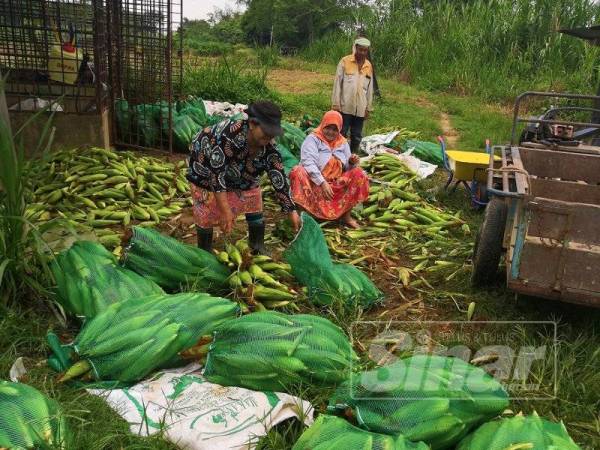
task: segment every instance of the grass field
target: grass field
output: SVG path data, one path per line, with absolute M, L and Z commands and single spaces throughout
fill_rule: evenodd
M 564 421 L 575 440 L 588 450 L 600 448 L 600 314 L 596 311 L 569 305 L 516 296 L 504 289 L 502 279 L 490 290 L 472 289 L 466 273 L 448 281 L 432 276 L 429 281 L 434 288 L 415 293 L 411 300 L 420 299 L 419 304 L 410 311 L 401 309 L 406 302 L 399 298 L 390 298 L 388 304 L 397 311 L 383 320 L 409 320 L 417 326 L 421 320 L 465 321 L 468 303 L 476 302 L 475 320 L 536 321 L 552 321 L 557 323 L 557 341 L 552 326 L 521 325 L 485 334 L 475 328 L 462 337 L 469 346 L 476 347 L 485 343 L 500 343 L 516 348 L 528 345 L 556 349 L 556 358 L 548 357 L 534 369 L 534 379 L 541 385 L 536 392 L 543 400 L 515 402 L 515 409 L 529 413 L 535 410 L 551 419 Z M 30 369 L 27 381 L 60 401 L 68 412 L 76 435 L 77 449 L 85 450 L 134 449 L 167 449 L 176 448 L 158 437 L 142 439 L 130 434 L 126 423 L 99 399 L 79 390 L 56 384 L 54 375 L 45 365 L 46 352 L 45 333 L 51 329 L 64 338 L 72 337 L 76 331 L 76 323 L 65 327 L 55 319 L 50 310 L 34 299 L 0 311 L 0 378 L 6 378 L 11 365 L 21 355 Z M 381 129 L 406 128 L 420 132 L 423 140 L 433 140 L 440 134 L 451 135 L 458 149 L 482 149 L 486 137 L 496 144 L 507 142 L 511 123 L 509 111 L 500 105 L 483 103 L 472 97 L 427 92 L 394 80 L 381 79 L 382 99 L 377 102 L 374 114 L 367 123 L 366 135 Z M 288 119 L 295 119 L 306 113 L 319 117 L 328 108 L 333 69 L 333 65 L 309 63 L 298 59 L 282 59 L 267 75 L 267 83 L 280 102 Z M 464 193 L 459 189 L 453 195 L 438 191 L 444 179 L 442 173 L 422 185 L 423 195 L 445 208 L 461 211 L 462 217 L 468 220 L 474 235 L 481 221 L 481 213 L 472 210 Z M 290 448 L 303 430 L 297 422 L 286 422 L 270 432 L 258 448 L 278 450 Z M 359 316 L 373 318 L 373 314 L 332 309 L 318 312 L 328 316 L 346 328 Z M 326 400 L 328 392 L 305 393 L 319 410 Z M 389 253 L 402 256 L 403 248 L 388 248 Z

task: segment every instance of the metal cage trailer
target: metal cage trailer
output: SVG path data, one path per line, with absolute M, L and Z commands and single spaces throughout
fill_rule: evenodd
M 516 101 L 511 145 L 493 147 L 493 154 L 501 156 L 499 161 L 490 158 L 487 186 L 488 192 L 492 199 L 486 210 L 484 220 L 477 237 L 474 252 L 472 281 L 477 285 L 485 285 L 495 278 L 501 255 L 505 253 L 507 286 L 516 293 L 586 305 L 600 307 L 600 147 L 570 141 L 562 146 L 560 140 L 550 142 L 516 142 L 516 123 L 533 121 L 545 126 L 556 125 L 600 128 L 599 124 L 537 119 L 523 119 L 518 116 L 519 104 L 526 97 L 541 97 L 582 98 L 600 101 L 600 97 L 531 92 L 523 94 Z

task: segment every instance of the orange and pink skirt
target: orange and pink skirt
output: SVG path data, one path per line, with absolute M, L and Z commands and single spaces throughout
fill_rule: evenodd
M 220 211 L 217 205 L 215 196 L 213 192 L 205 190 L 193 184 L 190 183 L 193 202 L 193 211 L 195 224 L 202 228 L 210 228 L 219 225 Z M 263 212 L 262 196 L 260 187 L 245 191 L 235 192 L 227 192 L 227 200 L 235 218 L 241 214 Z
M 352 209 L 356 205 L 366 200 L 369 194 L 369 183 L 367 175 L 361 168 L 357 167 L 345 172 L 334 180 L 329 182 L 334 194 L 332 200 L 326 200 L 319 186 L 313 183 L 304 167 L 297 164 L 289 174 L 292 196 L 294 202 L 315 217 L 324 220 L 336 220 Z

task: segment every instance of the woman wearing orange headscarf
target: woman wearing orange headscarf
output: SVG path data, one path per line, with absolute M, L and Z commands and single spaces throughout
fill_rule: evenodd
M 358 223 L 352 218 L 351 213 L 353 207 L 367 199 L 369 188 L 368 178 L 364 171 L 358 166 L 359 160 L 358 155 L 352 155 L 347 141 L 341 134 L 343 120 L 341 114 L 336 111 L 329 111 L 324 116 L 318 128 L 306 138 L 302 146 L 300 165 L 294 167 L 290 173 L 291 192 L 294 202 L 315 217 L 324 220 L 334 220 L 341 219 L 344 223 L 353 228 L 359 227 Z

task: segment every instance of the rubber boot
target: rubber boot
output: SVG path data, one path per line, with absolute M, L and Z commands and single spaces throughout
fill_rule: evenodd
M 266 249 L 264 245 L 265 227 L 265 223 L 248 223 L 249 237 L 249 245 L 251 249 L 253 254 L 257 254 L 270 256 Z
M 198 247 L 208 252 L 212 252 L 213 236 L 213 228 L 203 228 L 196 226 L 197 233 L 197 237 Z

